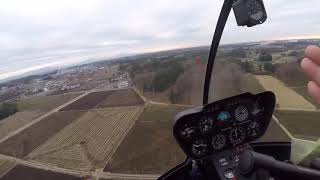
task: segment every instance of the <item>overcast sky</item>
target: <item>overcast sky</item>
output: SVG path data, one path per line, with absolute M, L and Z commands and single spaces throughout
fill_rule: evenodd
M 223 0 L 0 0 L 0 80 L 46 67 L 62 66 L 80 62 L 129 54 L 163 50 L 184 47 L 206 45 L 210 44 L 214 29 Z M 250 29 L 237 26 L 232 12 L 222 39 L 222 43 L 231 43 L 264 40 L 311 37 L 320 38 L 319 0 L 265 0 L 268 18 L 265 24 Z

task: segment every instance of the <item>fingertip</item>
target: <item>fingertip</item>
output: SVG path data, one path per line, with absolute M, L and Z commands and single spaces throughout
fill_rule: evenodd
M 301 60 L 300 66 L 302 69 L 306 69 L 308 67 L 308 63 L 309 65 L 311 60 L 307 58 L 303 58 L 302 62 Z
M 309 82 L 308 83 L 308 92 L 317 102 L 318 103 L 320 104 L 320 88 L 315 82 L 311 81 Z
M 314 62 L 315 60 L 315 63 L 319 64 L 320 62 L 320 48 L 317 46 L 313 45 L 309 45 L 305 50 L 305 56 L 313 60 Z

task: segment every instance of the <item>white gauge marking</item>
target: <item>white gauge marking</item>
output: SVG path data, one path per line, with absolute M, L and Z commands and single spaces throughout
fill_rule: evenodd
M 192 153 L 196 156 L 202 156 L 206 154 L 208 149 L 208 145 L 202 140 L 200 140 L 196 141 L 196 142 L 192 144 Z

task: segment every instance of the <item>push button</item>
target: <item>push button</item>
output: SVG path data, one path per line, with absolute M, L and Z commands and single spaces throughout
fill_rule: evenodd
M 231 171 L 225 171 L 224 176 L 228 179 L 234 179 L 235 176 L 233 172 Z

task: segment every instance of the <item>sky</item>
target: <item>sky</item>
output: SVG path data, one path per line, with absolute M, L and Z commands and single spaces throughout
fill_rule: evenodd
M 150 52 L 187 47 L 206 45 L 210 44 L 223 0 L 30 0 L 26 1 L 16 0 L 0 0 L 0 81 L 12 77 L 49 67 L 62 67 L 79 63 L 139 53 Z M 252 28 L 238 27 L 232 11 L 222 39 L 224 44 L 265 40 L 307 38 L 320 38 L 320 21 L 319 14 L 320 0 L 264 0 L 268 15 L 267 23 Z

